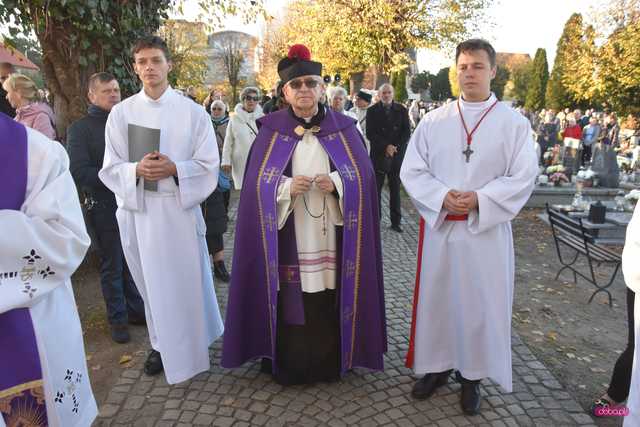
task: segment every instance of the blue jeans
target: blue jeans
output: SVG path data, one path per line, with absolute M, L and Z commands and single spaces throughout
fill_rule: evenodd
M 97 242 L 100 255 L 100 270 L 102 291 L 106 306 L 109 324 L 127 324 L 129 316 L 144 320 L 145 314 L 143 301 L 136 287 L 125 260 L 118 230 L 101 230 L 96 232 Z

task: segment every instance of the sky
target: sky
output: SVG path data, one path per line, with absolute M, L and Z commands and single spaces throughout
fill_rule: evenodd
M 546 49 L 550 69 L 555 57 L 556 45 L 565 24 L 572 13 L 581 12 L 585 18 L 595 9 L 605 4 L 606 0 L 495 0 L 487 12 L 487 20 L 492 25 L 482 25 L 479 31 L 472 36 L 481 37 L 490 41 L 498 52 L 527 53 L 533 58 L 537 49 L 541 47 Z M 453 52 L 436 52 L 422 49 L 418 54 L 417 62 L 420 72 L 425 70 L 435 73 L 441 68 L 449 66 L 453 59 Z M 227 18 L 224 29 L 243 31 L 259 37 L 260 24 L 244 25 L 238 18 Z M 265 0 L 266 9 L 272 14 L 276 14 L 286 4 L 286 0 Z M 185 18 L 194 19 L 197 15 L 197 0 L 185 0 Z
M 528 53 L 533 58 L 537 49 L 542 48 L 546 49 L 548 63 L 551 68 L 555 57 L 556 45 L 566 22 L 573 13 L 580 12 L 586 20 L 594 8 L 602 7 L 607 2 L 603 0 L 498 0 L 488 11 L 488 21 L 493 24 L 481 26 L 480 31 L 472 36 L 484 38 L 491 42 L 497 52 L 522 53 Z M 420 71 L 427 70 L 434 73 L 443 67 L 449 66 L 453 60 L 453 52 L 432 52 L 427 50 L 418 53 L 418 67 Z
M 607 0 L 495 0 L 487 12 L 487 20 L 490 24 L 481 26 L 480 30 L 471 36 L 484 38 L 490 41 L 498 52 L 527 53 L 533 57 L 537 48 L 541 47 L 546 49 L 549 66 L 551 69 L 555 56 L 556 44 L 562 32 L 564 25 L 572 13 L 579 12 L 587 19 L 592 12 L 607 3 Z M 418 52 L 417 63 L 419 71 L 425 70 L 435 73 L 441 68 L 451 65 L 453 58 L 453 52 L 438 52 L 423 50 Z M 245 25 L 239 18 L 230 17 L 225 20 L 225 29 L 243 31 L 259 37 L 261 23 Z M 178 17 L 194 21 L 199 14 L 198 0 L 184 0 L 184 14 Z M 288 0 L 264 0 L 267 11 L 276 16 Z

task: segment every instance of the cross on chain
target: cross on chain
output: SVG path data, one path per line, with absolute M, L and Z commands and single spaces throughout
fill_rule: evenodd
M 349 181 L 353 181 L 354 180 L 356 176 L 356 172 L 355 168 L 347 164 L 344 164 L 341 169 L 341 172 L 346 176 Z
M 274 177 L 275 177 L 280 173 L 279 169 L 275 167 L 271 167 L 270 169 L 264 171 L 262 177 L 264 181 L 268 184 L 270 184 Z
M 471 150 L 470 145 L 467 145 L 466 150 L 465 149 L 462 153 L 465 155 L 466 159 L 466 163 L 469 163 L 471 154 L 475 153 L 473 152 L 475 151 Z
M 269 213 L 266 218 L 266 222 L 268 230 L 271 232 L 273 231 L 276 226 L 277 225 L 273 215 L 271 214 L 273 213 Z
M 295 271 L 291 269 L 287 269 L 287 279 L 289 282 L 293 281 L 293 280 L 295 276 Z
M 352 211 L 350 211 L 348 215 L 347 226 L 348 230 L 350 230 L 357 224 L 358 220 L 354 212 Z

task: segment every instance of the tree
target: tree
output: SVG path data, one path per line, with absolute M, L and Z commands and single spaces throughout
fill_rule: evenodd
M 531 111 L 537 111 L 541 109 L 545 106 L 545 96 L 546 88 L 549 76 L 547 59 L 545 49 L 539 48 L 536 52 L 532 66 L 531 76 L 525 104 L 525 107 Z
M 282 19 L 276 18 L 270 18 L 262 28 L 261 33 L 259 49 L 261 67 L 256 79 L 260 87 L 268 91 L 275 87 L 279 79 L 277 71 L 277 63 L 287 54 L 289 46 L 284 33 L 282 29 L 283 25 Z
M 575 78 L 576 72 L 574 65 L 578 56 L 576 51 L 581 47 L 583 40 L 583 24 L 582 15 L 578 13 L 574 13 L 566 22 L 562 33 L 558 41 L 554 65 L 547 86 L 545 99 L 547 107 L 555 109 L 557 111 L 566 107 L 571 107 L 575 106 L 576 96 L 566 84 Z
M 410 85 L 412 92 L 416 93 L 420 93 L 424 92 L 430 88 L 435 77 L 427 71 L 422 72 L 417 74 L 413 76 Z
M 600 101 L 622 114 L 633 113 L 640 114 L 640 0 L 609 0 L 591 19 L 591 25 L 585 30 L 585 41 L 583 63 L 588 64 L 590 56 L 595 58 L 587 69 L 578 76 L 578 80 L 574 83 L 578 90 L 585 91 L 585 97 L 591 96 L 591 102 Z M 594 39 L 605 40 L 599 47 L 595 47 Z
M 598 79 L 603 99 L 615 110 L 623 114 L 632 113 L 636 114 L 640 113 L 640 19 L 636 19 L 635 22 L 631 22 L 616 30 L 607 40 L 600 49 L 598 65 Z
M 214 60 L 219 62 L 226 76 L 231 92 L 232 106 L 236 105 L 238 101 L 238 88 L 245 82 L 241 75 L 242 66 L 245 61 L 243 51 L 235 38 L 231 37 L 223 37 L 214 50 Z
M 431 96 L 433 100 L 439 101 L 443 101 L 452 97 L 451 88 L 449 82 L 449 66 L 444 68 L 440 69 L 438 73 L 434 77 L 431 84 Z
M 43 71 L 46 85 L 53 97 L 53 105 L 56 116 L 58 131 L 63 137 L 70 122 L 86 114 L 86 93 L 88 77 L 96 71 L 110 71 L 119 80 L 125 96 L 137 90 L 138 85 L 129 53 L 132 42 L 140 36 L 154 33 L 159 27 L 162 19 L 166 18 L 168 10 L 176 3 L 180 6 L 182 0 L 114 0 L 110 1 L 84 0 L 3 0 L 0 4 L 0 24 L 7 26 L 12 39 L 21 34 L 35 34 L 43 53 Z M 262 1 L 248 0 L 203 0 L 198 2 L 210 14 L 222 15 L 232 11 L 249 10 L 258 13 L 262 11 Z
M 328 73 L 339 72 L 344 75 L 357 73 L 373 65 L 377 66 L 379 78 L 374 83 L 377 88 L 386 75 L 404 69 L 409 61 L 407 50 L 411 48 L 450 48 L 477 28 L 491 0 L 459 0 L 455 1 L 429 0 L 406 1 L 402 0 L 294 0 L 289 5 L 284 19 L 288 24 L 283 28 L 288 44 L 303 43 L 307 45 L 316 59 L 323 63 Z M 306 19 L 295 19 L 302 16 Z
M 453 97 L 456 98 L 458 97 L 460 93 L 459 84 L 457 78 L 457 69 L 455 64 L 448 68 L 448 79 L 450 87 L 450 91 Z
M 206 54 L 207 40 L 205 25 L 201 23 L 190 22 L 183 20 L 165 20 L 159 30 L 158 35 L 164 39 L 168 46 L 171 52 L 172 70 L 169 75 L 170 84 L 180 88 L 196 87 L 202 84 L 206 76 L 207 70 L 207 58 Z
M 600 94 L 597 78 L 597 66 L 599 59 L 598 49 L 596 45 L 596 34 L 594 26 L 590 25 L 585 28 L 582 41 L 576 48 L 575 53 L 575 60 L 567 64 L 567 69 L 563 79 L 563 83 L 572 96 L 576 104 L 584 108 L 594 105 Z
M 394 88 L 394 99 L 398 102 L 403 102 L 407 100 L 408 94 L 406 88 L 406 70 L 401 70 L 403 71 L 396 72 L 392 81 L 392 85 Z
M 510 73 L 508 69 L 504 66 L 498 65 L 496 69 L 496 74 L 495 78 L 491 82 L 491 91 L 495 94 L 498 99 L 502 99 L 504 94 L 504 90 L 506 85 L 510 78 Z
M 524 63 L 513 66 L 510 74 L 511 78 L 511 90 L 504 95 L 508 95 L 511 99 L 516 100 L 520 105 L 525 103 L 532 72 L 532 62 Z

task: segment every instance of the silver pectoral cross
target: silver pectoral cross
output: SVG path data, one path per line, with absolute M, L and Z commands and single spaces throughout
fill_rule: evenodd
M 466 159 L 466 163 L 469 163 L 471 154 L 475 153 L 474 152 L 470 147 L 468 144 L 465 151 L 461 152 L 465 155 Z

